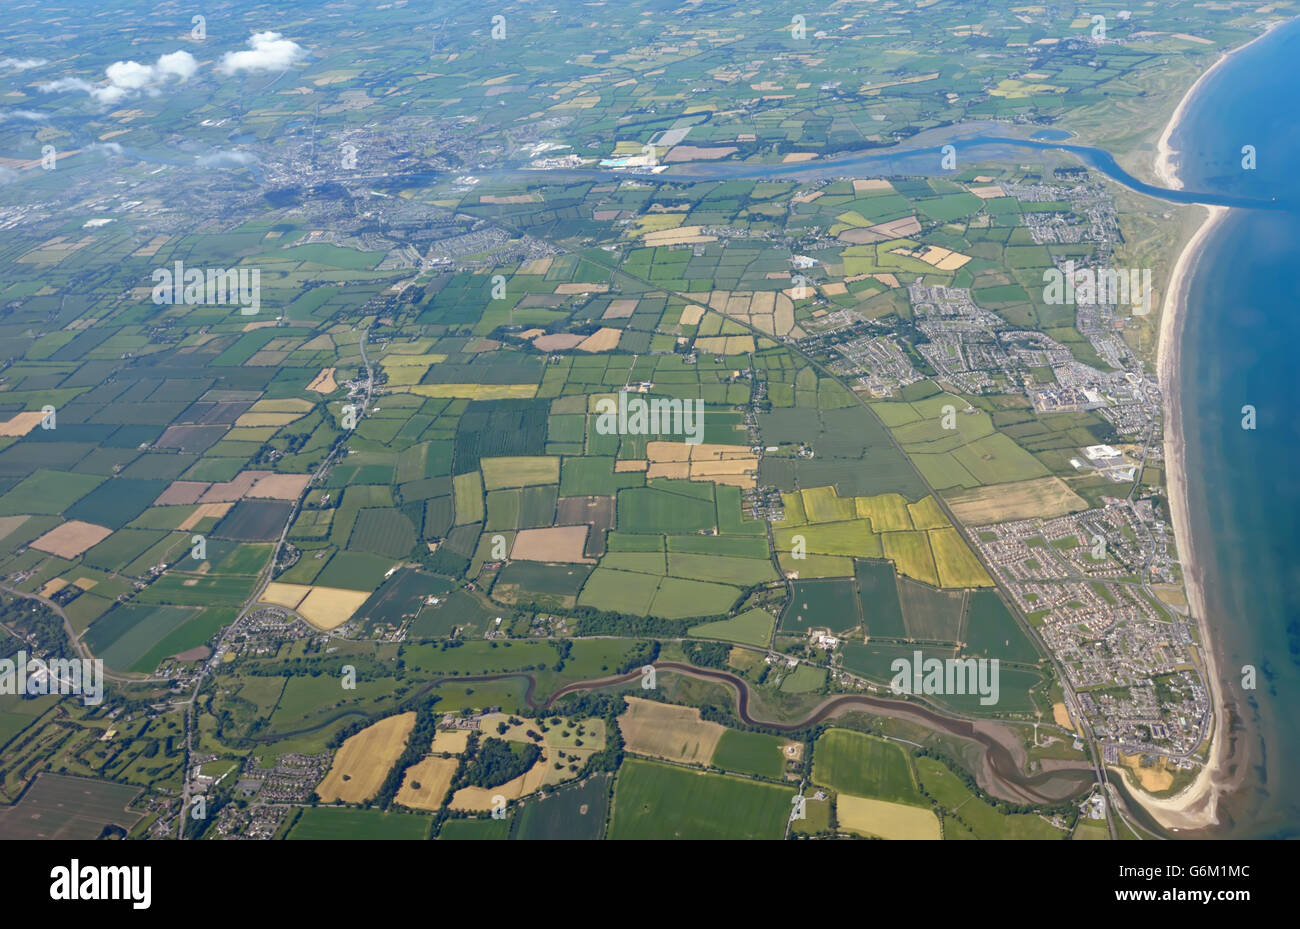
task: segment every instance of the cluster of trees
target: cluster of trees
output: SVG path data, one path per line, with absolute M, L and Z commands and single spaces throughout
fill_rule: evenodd
M 591 773 L 612 772 L 617 770 L 623 759 L 624 743 L 617 719 L 625 707 L 625 701 L 621 695 L 590 691 L 576 693 L 565 698 L 561 704 L 564 715 L 572 719 L 577 718 L 600 717 L 605 721 L 606 739 L 604 749 L 589 756 L 583 770 L 579 773 L 579 777 L 585 777 Z
M 492 737 L 483 740 L 473 760 L 466 768 L 464 774 L 466 782 L 470 785 L 486 788 L 496 787 L 522 775 L 532 767 L 542 752 L 537 744 L 512 742 Z
M 337 655 L 302 656 L 289 659 L 260 660 L 244 661 L 240 667 L 240 672 L 250 676 L 280 677 L 285 675 L 318 677 L 322 674 L 337 677 L 343 664 L 348 664 L 356 668 L 356 681 L 374 680 L 392 676 L 396 669 L 364 654 L 355 654 L 342 661 Z
M 425 550 L 420 557 L 424 566 L 429 572 L 453 578 L 460 577 L 468 570 L 470 559 L 450 549 L 448 545 L 441 543 L 434 552 L 427 551 L 427 546 L 422 546 Z
M 617 674 L 625 674 L 651 663 L 657 659 L 660 651 L 660 643 L 656 640 L 638 641 L 618 668 Z
M 0 643 L 0 657 L 11 658 L 19 651 L 25 651 L 29 657 L 39 657 L 43 659 L 76 657 L 66 634 L 62 620 L 55 611 L 38 601 L 6 596 L 0 599 L 0 623 L 33 639 L 29 643 L 10 636 L 4 636 Z
M 684 650 L 688 659 L 694 664 L 704 667 L 719 668 L 725 668 L 732 647 L 725 643 L 712 641 L 694 642 L 687 641 L 683 643 Z

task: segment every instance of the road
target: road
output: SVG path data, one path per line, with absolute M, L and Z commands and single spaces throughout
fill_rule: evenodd
M 223 629 L 210 657 L 199 671 L 189 698 L 183 704 L 186 708 L 185 731 L 185 760 L 180 808 L 176 838 L 183 838 L 186 818 L 190 802 L 190 774 L 193 751 L 195 707 L 198 694 L 211 671 L 220 665 L 224 647 L 229 636 L 240 624 L 244 617 L 254 610 L 271 581 L 288 534 L 313 486 L 324 476 L 346 449 L 346 433 L 337 439 L 329 453 L 313 472 L 307 485 L 293 507 L 276 542 L 272 557 L 260 575 L 257 590 L 243 603 L 236 620 Z M 360 334 L 360 350 L 365 371 L 365 397 L 357 411 L 357 420 L 361 418 L 370 406 L 373 397 L 374 381 L 373 372 L 366 350 L 369 327 Z

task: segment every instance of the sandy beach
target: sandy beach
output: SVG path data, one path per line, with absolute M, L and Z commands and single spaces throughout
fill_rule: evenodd
M 1167 292 L 1169 296 L 1161 321 L 1157 353 L 1157 367 L 1164 412 L 1164 446 L 1168 500 L 1191 616 L 1196 620 L 1215 719 L 1208 760 L 1192 784 L 1173 798 L 1156 799 L 1130 787 L 1137 800 L 1163 827 L 1180 830 L 1204 828 L 1216 824 L 1220 777 L 1225 761 L 1226 741 L 1221 732 L 1226 715 L 1212 633 L 1205 607 L 1202 574 L 1197 563 L 1190 528 L 1186 489 L 1178 348 L 1185 319 L 1186 298 L 1190 280 L 1190 271 L 1209 236 L 1228 214 L 1227 207 L 1205 205 L 1206 216 L 1181 253 L 1172 272 Z
M 1173 157 L 1178 153 L 1170 145 L 1171 136 L 1181 120 L 1189 104 L 1205 81 L 1231 57 L 1236 55 L 1268 35 L 1283 22 L 1279 21 L 1268 24 L 1263 33 L 1242 46 L 1220 55 L 1219 59 L 1197 79 L 1184 95 L 1166 125 L 1157 144 L 1157 155 L 1154 167 L 1155 175 L 1163 186 L 1172 189 L 1184 189 L 1177 172 Z M 1178 279 L 1178 272 L 1176 268 L 1168 292 L 1173 293 L 1175 289 L 1173 285 Z M 1179 260 L 1186 256 L 1192 243 L 1190 241 Z M 1164 344 L 1162 340 L 1161 345 L 1162 355 Z
M 1157 350 L 1157 373 L 1163 401 L 1166 480 L 1173 528 L 1183 574 L 1190 613 L 1197 623 L 1206 679 L 1215 713 L 1207 762 L 1192 783 L 1173 798 L 1153 798 L 1130 784 L 1130 791 L 1142 806 L 1163 827 L 1178 831 L 1202 829 L 1218 824 L 1217 803 L 1224 784 L 1228 741 L 1222 731 L 1227 718 L 1213 633 L 1205 605 L 1203 575 L 1196 560 L 1187 499 L 1183 427 L 1181 407 L 1179 347 L 1184 324 L 1191 271 L 1211 234 L 1227 217 L 1228 207 L 1204 205 L 1206 216 L 1182 250 L 1173 269 L 1166 292 L 1168 296 L 1161 320 Z M 1250 42 L 1221 56 L 1185 93 L 1158 140 L 1154 171 L 1161 184 L 1172 189 L 1183 189 L 1170 139 L 1202 84 L 1227 60 L 1268 34 L 1278 24 L 1271 24 L 1265 32 Z

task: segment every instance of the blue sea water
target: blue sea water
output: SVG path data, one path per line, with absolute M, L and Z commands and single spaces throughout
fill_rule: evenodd
M 1233 209 L 1207 242 L 1192 273 L 1181 345 L 1181 385 L 1191 530 L 1203 573 L 1208 616 L 1218 648 L 1226 697 L 1236 715 L 1234 760 L 1245 780 L 1221 805 L 1222 836 L 1243 837 L 1300 837 L 1300 503 L 1300 208 L 1300 108 L 1295 89 L 1300 80 L 1300 21 L 1290 22 L 1229 59 L 1199 89 L 1171 138 L 1184 187 L 1235 197 L 1277 200 L 1282 209 Z M 1243 668 L 1249 664 L 1258 670 L 1257 690 L 1243 688 Z M 1255 429 L 1242 428 L 1245 406 L 1255 407 Z M 1243 146 L 1254 146 L 1255 168 L 1243 167 Z

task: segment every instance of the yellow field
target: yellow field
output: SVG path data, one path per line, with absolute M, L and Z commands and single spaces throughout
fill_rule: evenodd
M 483 400 L 501 399 L 532 398 L 536 393 L 538 384 L 492 385 L 468 384 L 417 384 L 403 387 L 402 391 L 428 398 L 461 398 Z
M 356 611 L 369 597 L 371 592 L 328 587 L 313 586 L 310 592 L 297 606 L 297 610 L 302 617 L 315 627 L 325 631 L 336 628 L 351 618 Z
M 710 762 L 725 728 L 719 724 L 702 720 L 698 708 L 665 704 L 628 696 L 626 711 L 619 718 L 619 725 L 628 751 L 674 761 L 706 764 Z
M 62 578 L 54 578 L 45 584 L 39 591 L 39 596 L 46 597 L 50 597 L 68 585 L 68 582 Z
M 78 520 L 69 520 L 58 525 L 30 543 L 30 547 L 66 559 L 73 559 L 112 534 L 112 529 Z
M 648 247 L 706 243 L 716 241 L 716 237 L 702 234 L 702 226 L 684 226 L 677 229 L 646 233 L 643 239 L 643 244 Z
M 1059 477 L 1051 476 L 1037 479 L 952 492 L 945 495 L 945 499 L 957 519 L 969 527 L 1037 517 L 1050 518 L 1088 509 L 1086 501 L 1076 494 Z
M 369 596 L 371 592 L 328 587 L 271 582 L 261 596 L 258 601 L 294 610 L 315 627 L 327 631 L 341 625 L 349 619 Z
M 1072 731 L 1074 730 L 1066 705 L 1062 702 L 1053 703 L 1053 717 L 1056 724 Z
M 0 517 L 0 539 L 3 539 L 13 532 L 30 518 L 28 515 L 17 515 L 13 516 L 6 516 Z
M 196 509 L 176 527 L 181 531 L 187 531 L 195 526 L 204 519 L 210 517 L 221 518 L 234 504 L 229 502 L 222 503 L 205 503 L 197 505 Z
M 685 219 L 685 214 L 663 213 L 643 216 L 636 218 L 634 227 L 627 232 L 630 237 L 635 237 L 646 233 L 659 232 L 679 227 Z
M 458 755 L 464 752 L 468 743 L 470 731 L 464 729 L 446 730 L 438 729 L 431 747 L 432 752 Z
M 915 503 L 908 504 L 907 508 L 914 529 L 936 529 L 948 527 L 950 523 L 934 496 L 927 496 Z
M 523 263 L 518 270 L 518 274 L 543 276 L 549 271 L 553 262 L 553 258 L 539 258 Z
M 873 531 L 880 532 L 905 531 L 920 527 L 914 527 L 908 503 L 901 494 L 890 493 L 869 497 L 856 497 L 857 515 L 871 519 Z
M 553 293 L 563 295 L 575 295 L 595 293 L 606 293 L 609 289 L 609 285 L 601 283 L 579 282 L 573 283 L 563 283 L 558 285 Z
M 481 458 L 481 469 L 486 490 L 490 491 L 505 488 L 513 488 L 558 482 L 560 461 L 559 457 L 545 457 L 515 456 L 511 457 Z
M 395 798 L 396 802 L 412 809 L 429 810 L 436 810 L 440 808 L 459 765 L 459 761 L 451 758 L 428 757 L 408 768 L 405 774 L 403 782 Z
M 975 587 L 993 587 L 993 581 L 955 528 L 929 530 L 930 546 L 941 587 L 950 588 Z
M 902 804 L 866 798 L 862 798 L 840 793 L 837 799 L 837 818 L 841 828 L 862 835 L 898 840 L 940 840 L 942 836 L 939 820 L 931 810 Z
M 295 609 L 312 589 L 310 585 L 291 584 L 279 582 L 270 582 L 259 599 L 260 602 Z
M 929 584 L 936 587 L 940 585 L 936 571 L 927 533 L 922 531 L 886 532 L 882 537 L 884 556 L 894 562 L 897 573 Z
M 265 498 L 292 501 L 297 499 L 310 481 L 310 475 L 284 474 L 269 474 L 258 479 L 245 496 L 249 498 Z
M 248 412 L 237 418 L 234 425 L 238 427 L 259 426 L 282 426 L 290 424 L 301 418 L 305 414 L 282 412 Z
M 457 791 L 449 806 L 454 810 L 481 811 L 493 809 L 493 796 L 500 795 L 512 800 L 534 793 L 542 787 L 561 783 L 576 777 L 590 755 L 604 749 L 606 736 L 604 721 L 598 717 L 580 720 L 566 719 L 558 726 L 550 726 L 543 735 L 542 753 L 532 768 L 517 778 L 493 788 L 467 787 Z M 537 721 L 523 720 L 519 725 L 509 726 L 507 714 L 489 714 L 480 719 L 480 729 L 484 736 L 528 743 L 534 742 L 526 734 L 529 729 L 537 729 Z M 507 721 L 506 733 L 498 735 L 498 725 Z M 579 724 L 585 729 L 582 736 L 576 735 Z M 583 746 L 575 745 L 580 738 Z M 557 760 L 562 768 L 554 767 Z
M 809 523 L 832 522 L 841 522 L 857 518 L 858 512 L 854 498 L 840 498 L 832 485 L 801 490 L 803 510 Z
M 705 292 L 696 292 L 685 294 L 688 298 L 748 325 L 769 336 L 792 335 L 800 338 L 803 331 L 794 325 L 794 304 L 789 291 L 777 294 L 770 291 L 750 292 L 735 292 L 716 290 Z M 687 322 L 685 316 L 682 321 Z
M 754 486 L 758 460 L 749 447 L 738 445 L 707 443 L 693 445 L 683 442 L 653 441 L 647 443 L 647 478 L 659 477 L 681 479 L 706 480 L 748 488 Z
M 614 328 L 602 327 L 595 333 L 589 336 L 576 346 L 577 350 L 588 352 L 600 352 L 612 350 L 618 346 L 622 334 L 622 330 Z
M 40 424 L 45 415 L 39 410 L 16 413 L 6 421 L 0 422 L 0 437 L 12 437 L 25 436 Z
M 593 559 L 586 558 L 584 554 L 589 528 L 586 524 L 575 526 L 556 526 L 544 528 L 519 530 L 515 536 L 510 555 L 512 559 L 524 561 L 577 563 L 594 563 Z
M 266 399 L 257 401 L 249 411 L 253 413 L 295 413 L 302 415 L 312 410 L 315 406 L 311 401 L 300 398 L 279 398 L 277 399 Z
M 377 793 L 391 767 L 403 751 L 416 721 L 416 713 L 411 711 L 383 719 L 347 739 L 339 749 L 326 776 L 315 790 L 324 803 L 338 802 L 357 803 L 368 800 Z

